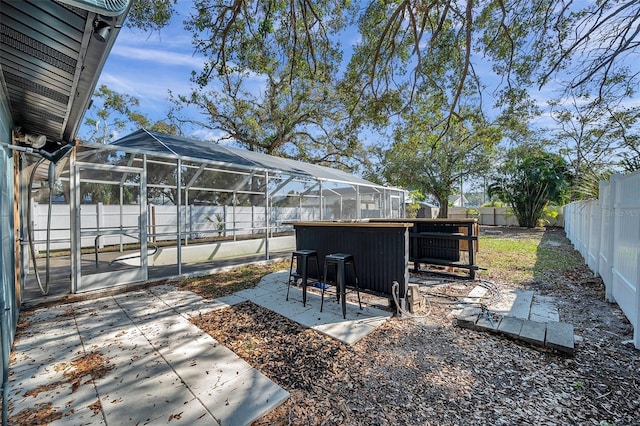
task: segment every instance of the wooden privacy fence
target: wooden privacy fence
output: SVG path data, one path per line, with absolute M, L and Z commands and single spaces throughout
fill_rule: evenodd
M 599 200 L 575 202 L 565 206 L 565 231 L 574 246 L 582 255 L 590 269 L 602 278 L 606 288 L 606 300 L 618 304 L 634 328 L 634 346 L 640 350 L 640 171 L 625 176 L 615 175 L 607 182 L 600 182 Z

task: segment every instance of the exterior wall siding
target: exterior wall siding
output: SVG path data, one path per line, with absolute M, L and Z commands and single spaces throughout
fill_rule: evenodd
M 0 85 L 0 237 L 2 250 L 0 257 L 0 303 L 2 322 L 2 350 L 0 354 L 3 367 L 8 366 L 8 356 L 14 336 L 19 312 L 18 300 L 16 296 L 14 238 L 14 223 L 13 210 L 14 202 L 13 179 L 13 152 L 5 147 L 11 143 L 11 121 L 6 96 L 3 90 L 4 85 Z M 3 368 L 1 374 L 2 384 L 6 380 L 4 376 L 7 369 Z

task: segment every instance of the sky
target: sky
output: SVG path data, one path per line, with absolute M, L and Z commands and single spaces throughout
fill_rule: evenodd
M 181 0 L 176 4 L 177 14 L 172 20 L 170 25 L 159 32 L 147 33 L 140 30 L 123 27 L 120 32 L 101 74 L 98 85 L 107 85 L 111 90 L 138 98 L 140 105 L 139 109 L 150 118 L 152 122 L 164 119 L 171 105 L 168 99 L 170 90 L 175 94 L 188 94 L 192 85 L 189 80 L 192 70 L 201 70 L 205 60 L 201 55 L 195 54 L 191 41 L 191 34 L 183 28 L 182 21 L 187 18 L 192 4 L 192 0 Z M 207 140 L 217 140 L 222 134 L 213 132 L 209 129 L 184 128 L 186 135 Z M 539 106 L 546 108 L 548 100 L 556 96 L 553 87 L 545 87 L 541 91 L 532 93 Z M 538 118 L 538 127 L 550 127 L 553 123 L 548 114 Z M 348 49 L 357 39 L 354 32 L 352 40 L 343 41 L 343 46 Z M 83 126 L 79 133 L 80 137 L 89 133 L 89 129 Z M 640 105 L 640 95 L 629 104 Z M 482 67 L 484 63 L 480 60 L 476 67 Z M 486 106 L 491 99 L 485 99 Z M 201 114 L 194 110 L 191 114 Z
M 124 26 L 120 31 L 101 74 L 97 86 L 104 85 L 119 93 L 135 97 L 140 101 L 139 109 L 153 121 L 165 119 L 170 106 L 169 100 L 169 90 L 177 94 L 189 93 L 190 85 L 189 79 L 191 71 L 201 69 L 204 62 L 203 56 L 195 55 L 191 42 L 191 34 L 183 29 L 182 22 L 185 18 L 191 1 L 182 1 L 178 3 L 178 16 L 173 18 L 171 25 L 156 33 L 148 33 Z M 205 135 L 199 134 L 194 129 L 191 135 L 206 139 Z M 86 134 L 88 130 L 81 127 L 80 135 Z

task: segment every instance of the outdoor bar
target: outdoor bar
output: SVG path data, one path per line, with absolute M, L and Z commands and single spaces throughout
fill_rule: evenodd
M 305 222 L 292 222 L 295 232 L 296 250 L 317 250 L 321 268 L 326 255 L 334 253 L 347 253 L 353 255 L 356 267 L 360 289 L 392 297 L 392 289 L 394 281 L 399 284 L 399 297 L 405 297 L 409 276 L 408 268 L 409 254 L 409 231 L 414 225 L 410 223 L 405 223 L 401 220 L 375 223 L 365 221 L 343 222 L 317 221 Z M 310 269 L 310 277 L 318 277 L 318 272 Z M 347 281 L 352 281 L 353 277 L 347 274 Z
M 478 249 L 478 223 L 476 218 L 465 218 L 455 219 L 449 218 L 443 219 L 409 218 L 397 219 L 371 218 L 370 223 L 410 223 L 409 261 L 413 262 L 414 270 L 419 270 L 421 264 L 427 264 L 469 269 L 469 278 L 474 279 L 478 268 L 475 255 Z

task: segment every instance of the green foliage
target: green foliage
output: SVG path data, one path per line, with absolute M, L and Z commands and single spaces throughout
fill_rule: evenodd
M 424 194 L 430 194 L 436 198 L 440 206 L 439 217 L 446 217 L 449 194 L 453 194 L 453 187 L 462 178 L 468 178 L 486 173 L 491 167 L 495 144 L 499 141 L 500 135 L 497 130 L 483 121 L 481 115 L 468 111 L 466 120 L 455 120 L 445 126 L 449 127 L 445 134 L 442 126 L 442 111 L 426 97 L 417 97 L 412 111 L 403 115 L 403 121 L 396 127 L 393 145 L 384 155 L 382 174 L 389 183 L 398 186 L 417 188 Z
M 586 94 L 574 95 L 568 99 L 561 99 L 550 102 L 556 126 L 553 132 L 559 147 L 559 151 L 567 161 L 574 178 L 571 199 L 573 200 L 597 198 L 600 180 L 607 180 L 611 173 L 617 171 L 635 171 L 640 163 L 640 107 L 622 107 L 620 97 L 614 92 L 607 92 L 596 98 Z
M 489 194 L 498 196 L 500 200 L 510 205 L 520 225 L 530 228 L 537 226 L 543 214 L 544 208 L 551 202 L 561 203 L 566 200 L 570 179 L 566 163 L 560 155 L 547 152 L 540 146 L 520 146 L 509 151 L 503 163 L 498 168 L 494 181 L 489 188 Z
M 178 0 L 133 0 L 131 8 L 127 16 L 127 26 L 138 28 L 149 31 L 158 31 L 168 25 L 175 12 L 174 6 Z
M 351 169 L 366 160 L 356 130 L 351 124 L 342 98 L 337 89 L 337 78 L 343 54 L 333 38 L 345 26 L 346 7 L 343 1 L 322 0 L 315 2 L 241 1 L 230 4 L 217 0 L 198 0 L 194 2 L 195 12 L 185 22 L 186 28 L 192 32 L 194 48 L 207 59 L 203 68 L 192 72 L 193 90 L 188 94 L 174 94 L 173 99 L 176 106 L 172 114 L 177 120 L 217 131 L 240 146 L 250 150 L 325 165 Z M 204 120 L 184 112 L 189 105 L 203 112 Z
M 419 190 L 415 189 L 409 191 L 409 198 L 412 202 L 408 203 L 405 207 L 405 211 L 406 217 L 411 218 L 416 218 L 420 209 L 421 205 L 420 206 L 420 201 L 424 201 L 425 197 Z
M 500 208 L 505 207 L 505 203 L 501 201 L 497 200 L 492 200 L 492 201 L 482 204 L 481 208 L 482 207 L 493 207 Z
M 222 236 L 222 232 L 225 228 L 225 221 L 224 214 L 220 213 L 216 213 L 214 218 L 213 220 L 210 216 L 206 216 L 205 219 L 210 222 L 214 223 L 215 227 L 218 232 L 218 236 Z
M 528 88 L 535 86 L 541 87 L 562 73 L 570 78 L 564 82 L 566 89 L 587 92 L 586 88 L 596 85 L 599 97 L 616 85 L 622 97 L 636 85 L 638 75 L 624 61 L 638 51 L 636 26 L 640 20 L 640 5 L 636 2 L 565 2 L 561 0 L 533 0 L 438 2 L 399 1 L 357 2 L 337 0 L 304 1 L 240 0 L 229 2 L 218 0 L 195 0 L 195 12 L 187 21 L 188 29 L 193 31 L 198 50 L 212 52 L 212 60 L 205 71 L 197 76 L 207 80 L 214 73 L 227 74 L 226 67 L 245 72 L 244 63 L 267 67 L 282 63 L 295 67 L 304 61 L 312 68 L 321 68 L 324 58 L 321 43 L 329 41 L 339 50 L 339 30 L 346 24 L 358 24 L 360 36 L 347 72 L 350 83 L 357 83 L 354 91 L 374 118 L 385 120 L 383 112 L 390 100 L 410 104 L 413 95 L 421 90 L 424 81 L 436 90 L 431 94 L 449 107 L 447 120 L 459 113 L 459 100 L 473 92 L 479 98 L 485 89 L 475 61 L 478 56 L 487 66 L 481 68 L 483 72 L 489 68 L 502 80 L 497 92 L 504 122 L 511 129 L 523 124 L 522 118 L 537 110 L 535 103 L 528 95 Z M 167 24 L 175 13 L 176 0 L 135 0 L 128 17 L 128 25 L 147 30 L 158 30 Z M 274 47 L 286 39 L 286 53 L 276 47 L 266 56 L 263 41 Z
M 640 2 L 565 2 L 561 0 L 451 1 L 425 3 L 416 1 L 346 2 L 340 0 L 296 1 L 259 0 L 195 0 L 193 13 L 185 19 L 185 27 L 192 32 L 195 49 L 205 55 L 208 63 L 191 75 L 195 87 L 190 94 L 175 94 L 174 118 L 217 131 L 248 149 L 350 169 L 368 161 L 359 137 L 363 129 L 381 129 L 398 122 L 404 128 L 416 102 L 439 114 L 424 122 L 423 132 L 432 136 L 428 144 L 449 144 L 459 138 L 459 125 L 483 110 L 488 80 L 500 82 L 492 94 L 495 103 L 490 107 L 499 114 L 493 124 L 501 128 L 502 136 L 514 138 L 530 133 L 528 122 L 541 111 L 529 92 L 553 81 L 557 86 L 559 72 L 568 77 L 563 95 L 595 93 L 593 105 L 607 99 L 625 99 L 634 92 L 639 74 L 625 66 L 625 59 L 638 52 L 636 25 L 640 19 Z M 628 171 L 640 168 L 637 131 L 631 131 L 631 121 L 638 111 L 625 112 L 615 108 L 607 116 L 607 139 L 620 141 L 616 165 Z M 176 0 L 135 0 L 127 24 L 147 30 L 159 31 L 175 14 Z M 355 23 L 360 30 L 350 59 L 342 58 L 344 29 Z M 579 181 L 589 168 L 579 155 L 569 162 Z M 192 105 L 202 111 L 206 119 L 198 120 L 192 115 L 180 116 L 181 108 Z M 611 145 L 591 151 L 607 161 Z M 600 144 L 598 129 L 594 128 L 592 143 Z

